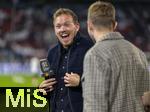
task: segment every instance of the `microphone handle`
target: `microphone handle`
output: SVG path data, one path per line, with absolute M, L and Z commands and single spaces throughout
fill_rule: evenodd
M 49 73 L 47 72 L 44 74 L 45 80 L 49 79 Z

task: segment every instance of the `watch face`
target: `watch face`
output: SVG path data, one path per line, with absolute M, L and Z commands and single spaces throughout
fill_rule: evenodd
M 48 61 L 45 59 L 41 59 L 43 60 L 40 60 L 41 71 L 44 73 L 49 71 L 50 67 Z

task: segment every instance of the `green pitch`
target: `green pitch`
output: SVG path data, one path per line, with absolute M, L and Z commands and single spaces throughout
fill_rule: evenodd
M 28 75 L 24 74 L 17 74 L 11 75 L 13 74 L 9 75 L 0 74 L 0 87 L 36 87 L 45 79 L 37 75 L 29 74 Z
M 40 75 L 26 74 L 16 74 L 12 75 L 6 74 L 8 75 L 2 74 L 0 74 L 0 104 L 0 112 L 46 112 L 46 111 L 48 107 L 48 101 L 44 107 L 36 107 L 33 105 L 33 101 L 34 99 L 37 103 L 38 104 L 43 104 L 42 100 L 40 100 L 34 97 L 33 94 L 33 90 L 35 90 L 38 86 L 44 79 L 45 78 L 38 76 Z M 14 99 L 15 103 L 17 100 L 16 100 L 18 93 L 19 89 L 24 89 L 24 105 L 25 106 L 21 107 L 21 97 L 19 98 L 17 107 L 13 107 L 12 102 L 9 96 L 9 107 L 6 107 L 6 89 L 11 89 Z M 29 101 L 31 106 L 29 107 L 27 107 L 27 94 L 30 95 L 30 99 Z M 27 90 L 25 89 L 29 89 L 31 90 L 30 92 L 26 92 Z

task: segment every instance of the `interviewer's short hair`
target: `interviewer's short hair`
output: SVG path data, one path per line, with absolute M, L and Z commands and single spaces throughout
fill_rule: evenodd
M 104 28 L 102 27 L 109 28 L 113 25 L 112 24 L 116 23 L 115 22 L 115 10 L 114 6 L 110 3 L 101 1 L 98 1 L 94 3 L 89 7 L 88 12 L 88 20 L 90 20 L 95 27 L 99 29 L 100 28 Z
M 78 23 L 78 18 L 76 14 L 71 10 L 66 8 L 60 8 L 57 10 L 56 11 L 53 15 L 53 20 L 54 22 L 56 18 L 61 15 L 64 14 L 72 16 L 73 20 L 74 23 Z

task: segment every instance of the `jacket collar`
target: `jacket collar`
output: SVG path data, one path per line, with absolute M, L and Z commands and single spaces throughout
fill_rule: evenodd
M 101 38 L 98 42 L 100 41 L 109 40 L 114 40 L 123 39 L 124 37 L 118 32 L 110 32 L 106 34 L 102 37 Z

